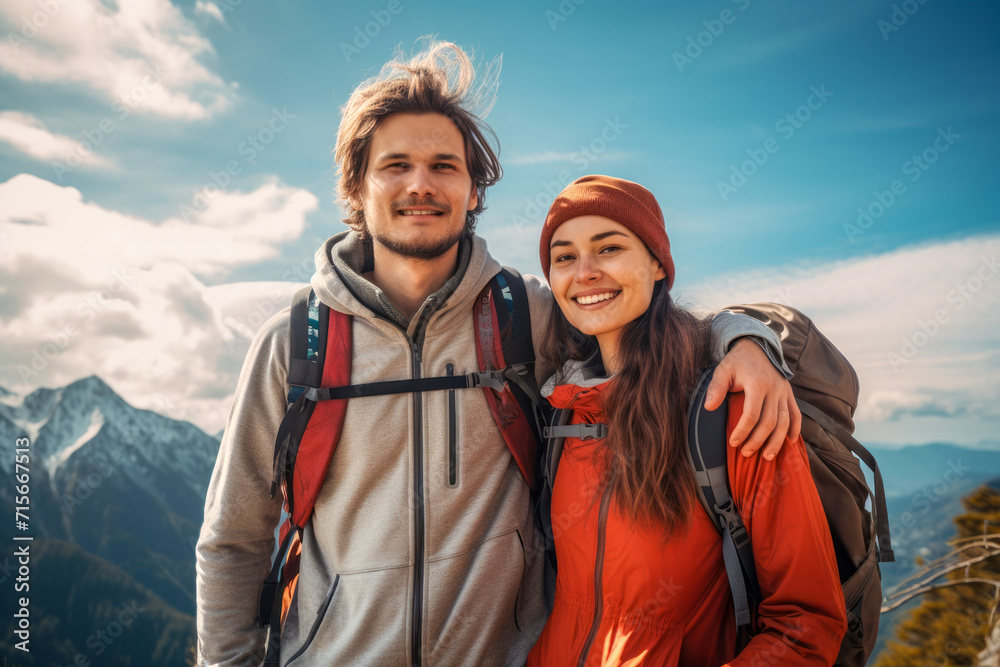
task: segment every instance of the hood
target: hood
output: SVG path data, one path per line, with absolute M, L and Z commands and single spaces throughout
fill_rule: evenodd
M 570 360 L 565 363 L 563 368 L 546 381 L 541 390 L 542 395 L 547 398 L 552 406 L 558 409 L 571 408 L 592 424 L 603 420 L 603 408 L 600 395 L 610 384 L 614 377 L 604 377 L 602 366 L 592 357 L 586 360 Z
M 346 231 L 333 236 L 326 240 L 315 254 L 316 271 L 310 281 L 319 299 L 331 308 L 349 315 L 368 318 L 381 317 L 395 322 L 405 329 L 419 320 L 420 311 L 409 321 L 401 315 L 382 290 L 361 275 L 370 269 L 370 254 L 356 232 Z M 478 236 L 460 241 L 458 270 L 434 295 L 435 316 L 443 317 L 458 316 L 457 308 L 471 309 L 472 301 L 493 276 L 501 269 L 500 264 L 488 254 L 485 240 Z M 462 312 L 461 316 L 468 317 L 468 312 Z

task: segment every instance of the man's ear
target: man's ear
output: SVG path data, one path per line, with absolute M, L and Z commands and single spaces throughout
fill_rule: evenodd
M 362 211 L 363 209 L 361 198 L 356 194 L 348 197 L 348 202 L 352 209 L 356 211 Z
M 475 183 L 473 183 L 472 190 L 468 205 L 466 210 L 470 211 L 474 210 L 478 205 L 478 189 Z

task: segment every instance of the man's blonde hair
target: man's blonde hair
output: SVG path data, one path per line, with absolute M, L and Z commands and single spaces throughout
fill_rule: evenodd
M 338 168 L 338 197 L 345 202 L 360 194 L 368 164 L 370 142 L 383 119 L 394 113 L 439 113 L 453 121 L 463 135 L 465 145 L 467 166 L 478 195 L 477 207 L 467 212 L 466 233 L 472 235 L 479 214 L 484 210 L 486 189 L 502 178 L 502 170 L 497 155 L 499 148 L 495 133 L 482 119 L 492 107 L 499 73 L 499 59 L 491 63 L 476 87 L 476 70 L 468 54 L 453 43 L 429 41 L 427 49 L 406 60 L 400 52 L 382 68 L 379 75 L 360 84 L 343 107 L 336 143 L 335 158 Z M 352 210 L 345 222 L 363 235 L 367 234 L 363 211 Z

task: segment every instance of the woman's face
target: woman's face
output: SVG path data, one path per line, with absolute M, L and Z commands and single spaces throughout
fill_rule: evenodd
M 557 303 L 570 324 L 586 334 L 596 336 L 606 359 L 605 344 L 612 343 L 615 352 L 622 328 L 643 314 L 650 304 L 655 281 L 665 278 L 665 271 L 651 254 L 641 239 L 626 227 L 605 216 L 589 215 L 570 219 L 555 229 L 551 243 L 550 284 Z

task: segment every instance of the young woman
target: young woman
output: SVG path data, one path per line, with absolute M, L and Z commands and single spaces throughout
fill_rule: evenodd
M 737 657 L 735 620 L 719 532 L 698 499 L 692 469 L 685 453 L 688 397 L 707 358 L 707 326 L 673 304 L 670 293 L 675 270 L 660 208 L 651 193 L 638 184 L 605 176 L 586 176 L 570 184 L 554 202 L 542 230 L 540 257 L 558 306 L 547 352 L 562 368 L 542 389 L 554 407 L 573 409 L 572 423 L 607 423 L 608 436 L 599 440 L 566 439 L 553 485 L 551 513 L 558 567 L 554 609 L 529 658 L 529 666 L 596 665 L 832 665 L 846 629 L 845 609 L 830 533 L 810 473 L 802 440 L 786 441 L 775 460 L 740 456 L 737 449 L 727 447 L 730 488 L 751 537 L 761 592 L 754 637 Z M 742 393 L 729 397 L 729 432 L 741 416 Z

